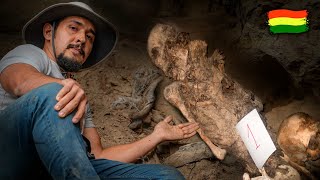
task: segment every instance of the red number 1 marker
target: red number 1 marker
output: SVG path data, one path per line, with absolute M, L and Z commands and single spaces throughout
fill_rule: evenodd
M 248 124 L 247 123 L 247 127 L 249 131 L 248 130 L 248 139 L 249 137 L 249 133 L 250 131 L 251 136 L 252 136 L 256 146 L 256 148 L 257 150 L 260 146 L 260 144 L 258 145 L 252 132 Z

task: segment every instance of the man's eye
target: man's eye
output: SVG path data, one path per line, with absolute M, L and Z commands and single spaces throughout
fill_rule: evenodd
M 78 30 L 77 29 L 76 27 L 72 26 L 70 26 L 70 29 L 74 31 Z
M 86 35 L 86 37 L 90 40 L 92 40 L 92 36 L 90 35 Z

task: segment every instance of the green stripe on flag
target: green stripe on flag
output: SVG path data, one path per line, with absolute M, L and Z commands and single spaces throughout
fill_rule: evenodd
M 300 33 L 305 32 L 309 30 L 309 27 L 306 25 L 295 26 L 287 25 L 279 25 L 275 26 L 270 26 L 270 31 L 275 34 L 280 33 Z

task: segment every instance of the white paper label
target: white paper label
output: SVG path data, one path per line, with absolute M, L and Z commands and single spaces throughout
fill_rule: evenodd
M 241 120 L 236 126 L 236 128 L 241 137 L 253 160 L 256 165 L 259 169 L 261 169 L 266 161 L 269 157 L 276 149 L 276 148 L 262 121 L 256 109 L 254 109 L 243 118 Z

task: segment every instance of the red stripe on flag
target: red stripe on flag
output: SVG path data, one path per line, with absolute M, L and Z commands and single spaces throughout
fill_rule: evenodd
M 273 10 L 268 12 L 268 18 L 270 19 L 279 17 L 283 17 L 298 18 L 306 18 L 307 16 L 307 10 L 294 11 L 292 10 L 283 9 L 279 9 L 277 10 Z

